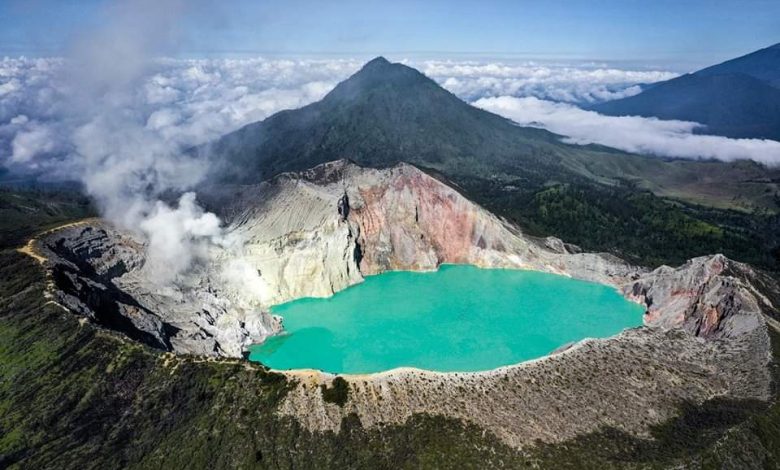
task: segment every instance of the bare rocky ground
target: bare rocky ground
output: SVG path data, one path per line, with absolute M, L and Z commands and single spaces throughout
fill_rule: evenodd
M 285 174 L 260 185 L 214 188 L 206 202 L 218 209 L 235 244 L 230 250 L 214 246 L 205 259 L 171 285 L 156 285 L 144 270 L 143 246 L 133 234 L 123 233 L 99 221 L 67 227 L 39 238 L 30 248 L 47 267 L 52 283 L 49 294 L 60 304 L 94 322 L 161 349 L 183 354 L 239 357 L 246 346 L 279 331 L 280 325 L 267 311 L 268 305 L 303 296 L 326 296 L 363 280 L 363 276 L 395 269 L 432 270 L 442 263 L 467 263 L 485 267 L 535 269 L 613 285 L 628 298 L 646 305 L 645 327 L 628 331 L 609 339 L 583 341 L 566 350 L 543 359 L 482 373 L 440 373 L 402 369 L 366 376 L 345 376 L 349 400 L 333 404 L 321 391 L 337 385 L 333 376 L 314 371 L 289 372 L 298 385 L 283 400 L 279 413 L 297 418 L 309 431 L 337 430 L 346 416 L 355 413 L 367 428 L 402 423 L 415 413 L 439 415 L 476 424 L 515 448 L 536 442 L 558 442 L 607 426 L 644 436 L 652 426 L 675 416 L 681 403 L 699 403 L 716 398 L 769 400 L 771 390 L 769 330 L 778 316 L 780 288 L 770 276 L 719 255 L 697 258 L 678 268 L 662 267 L 650 272 L 605 254 L 585 253 L 554 238 L 534 239 L 468 200 L 450 186 L 407 164 L 381 170 L 361 168 L 340 160 L 297 174 Z M 239 260 L 260 275 L 251 284 L 238 286 L 228 274 Z

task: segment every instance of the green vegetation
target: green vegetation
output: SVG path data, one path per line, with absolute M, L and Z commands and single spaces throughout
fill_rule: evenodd
M 780 402 L 777 398 L 780 391 L 780 333 L 770 328 L 774 358 L 772 366 L 776 400 L 770 405 L 761 402 L 715 399 L 698 406 L 687 404 L 682 407 L 680 416 L 654 428 L 651 432 L 653 439 L 637 438 L 615 429 L 604 429 L 595 433 L 581 436 L 562 445 L 541 444 L 535 450 L 534 456 L 542 463 L 557 462 L 559 468 L 667 468 L 682 465 L 689 468 L 720 469 L 727 468 L 752 468 L 775 469 L 780 468 Z
M 43 280 L 39 267 L 29 258 L 8 250 L 0 255 L 0 454 L 0 465 L 15 468 L 450 468 L 522 468 L 534 465 L 540 468 L 566 468 L 663 467 L 676 462 L 721 462 L 738 454 L 724 450 L 729 443 L 749 439 L 756 444 L 733 452 L 754 452 L 742 457 L 770 467 L 776 461 L 780 408 L 776 405 L 766 413 L 763 405 L 751 402 L 711 402 L 702 408 L 686 407 L 681 417 L 655 430 L 656 440 L 638 439 L 611 428 L 558 445 L 541 445 L 520 454 L 475 426 L 437 416 L 416 415 L 404 424 L 366 430 L 354 414 L 344 419 L 340 432 L 309 433 L 292 419 L 278 416 L 275 409 L 290 387 L 284 377 L 238 360 L 209 361 L 161 353 L 85 323 L 41 298 Z M 347 402 L 346 381 L 337 379 L 324 393 L 340 404 Z M 741 422 L 729 432 L 728 427 Z
M 55 226 L 69 220 L 87 217 L 94 215 L 94 211 L 88 198 L 74 191 L 33 189 L 21 190 L 15 190 L 0 188 L 0 248 L 22 245 L 31 233 L 35 233 Z
M 76 316 L 47 301 L 42 295 L 45 279 L 40 266 L 28 257 L 9 249 L 0 251 L 0 468 L 486 468 L 660 468 L 687 462 L 705 468 L 777 467 L 780 456 L 780 404 L 768 408 L 762 403 L 715 400 L 700 407 L 684 406 L 680 417 L 654 429 L 653 439 L 639 439 L 610 428 L 556 445 L 541 444 L 523 452 L 514 451 L 488 432 L 467 423 L 432 415 L 414 415 L 404 424 L 365 429 L 354 414 L 343 419 L 340 432 L 310 433 L 294 420 L 277 415 L 277 407 L 292 385 L 283 376 L 240 360 L 210 360 L 165 354 L 79 320 Z M 349 400 L 348 384 L 340 377 L 322 392 L 326 400 L 343 406 Z M 780 379 L 780 339 L 773 333 L 776 378 Z
M 438 416 L 414 415 L 404 424 L 365 429 L 354 414 L 342 420 L 340 432 L 310 433 L 291 418 L 279 416 L 276 408 L 293 386 L 285 377 L 241 360 L 210 360 L 166 354 L 84 322 L 42 296 L 46 280 L 37 262 L 9 248 L 23 243 L 34 232 L 93 213 L 85 199 L 71 192 L 0 191 L 0 468 L 524 468 L 656 468 L 685 464 L 708 468 L 780 467 L 780 404 L 715 400 L 700 406 L 684 405 L 679 417 L 654 429 L 652 439 L 638 438 L 609 428 L 559 444 L 541 444 L 519 453 L 476 426 Z M 361 80 L 339 87 L 320 104 L 280 114 L 262 124 L 249 126 L 219 144 L 242 176 L 252 179 L 280 171 L 304 168 L 347 156 L 365 165 L 384 166 L 403 160 L 435 169 L 453 179 L 471 197 L 537 235 L 555 235 L 589 250 L 606 250 L 642 264 L 679 263 L 688 257 L 716 252 L 778 271 L 777 172 L 742 164 L 735 179 L 735 165 L 645 159 L 594 146 L 583 148 L 561 144 L 551 133 L 518 127 L 499 117 L 468 107 L 422 76 L 378 61 Z M 320 391 L 327 402 L 343 406 L 349 402 L 349 385 L 340 377 Z M 689 201 L 710 200 L 739 211 L 707 208 L 661 198 L 640 188 Z M 775 372 L 780 354 L 780 339 L 773 333 Z M 697 176 L 705 169 L 713 182 L 703 186 Z M 767 209 L 752 214 L 752 207 Z
M 745 421 L 724 435 L 717 445 L 711 446 L 702 453 L 702 462 L 709 468 L 747 468 L 751 466 L 758 468 L 775 469 L 780 468 L 780 332 L 770 328 L 769 330 L 773 352 L 772 371 L 775 401 L 769 408 L 762 413 L 753 414 Z
M 661 198 L 630 185 L 604 186 L 557 184 L 534 191 L 507 190 L 507 185 L 471 179 L 463 182 L 464 188 L 489 209 L 514 221 L 531 234 L 541 236 L 555 235 L 588 251 L 606 251 L 632 262 L 653 267 L 663 264 L 678 265 L 692 257 L 717 253 L 773 271 L 780 271 L 780 216 L 759 211 L 751 214 L 739 211 L 709 208 Z
M 291 419 L 278 416 L 275 409 L 290 387 L 284 377 L 238 360 L 210 361 L 161 353 L 85 323 L 81 326 L 76 317 L 45 301 L 40 293 L 44 283 L 39 267 L 29 258 L 8 250 L 0 255 L 0 424 L 0 467 L 34 468 L 408 468 L 500 466 L 500 462 L 513 462 L 518 458 L 515 452 L 475 427 L 439 417 L 415 416 L 407 425 L 367 431 L 354 416 L 345 419 L 340 433 L 310 433 Z M 327 391 L 341 404 L 346 398 L 343 378 Z
M 321 385 L 321 391 L 324 402 L 333 403 L 341 407 L 345 405 L 348 399 L 349 393 L 349 384 L 344 378 L 337 376 L 333 381 L 331 387 L 326 387 L 325 385 Z
M 651 430 L 652 439 L 638 438 L 614 428 L 606 428 L 597 432 L 578 437 L 561 445 L 539 444 L 535 450 L 535 458 L 542 462 L 557 462 L 559 468 L 588 469 L 618 468 L 628 466 L 640 468 L 667 468 L 677 464 L 698 467 L 709 467 L 710 461 L 705 462 L 705 457 L 729 429 L 766 410 L 766 405 L 761 402 L 714 399 L 698 406 L 687 404 L 682 407 L 680 416 Z

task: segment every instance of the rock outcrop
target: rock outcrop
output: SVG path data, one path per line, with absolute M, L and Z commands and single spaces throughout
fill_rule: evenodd
M 34 253 L 47 264 L 53 285 L 51 293 L 60 304 L 104 326 L 161 349 L 190 354 L 238 357 L 246 347 L 280 331 L 280 325 L 268 312 L 268 306 L 303 296 L 327 296 L 363 280 L 364 276 L 394 269 L 433 270 L 443 263 L 467 263 L 485 267 L 533 269 L 609 284 L 646 307 L 645 328 L 628 330 L 612 338 L 582 341 L 542 359 L 486 372 L 446 373 L 401 369 L 365 376 L 348 376 L 349 399 L 341 406 L 323 400 L 321 386 L 331 384 L 334 376 L 316 371 L 294 371 L 286 374 L 297 383 L 281 404 L 280 413 L 294 417 L 312 431 L 338 430 L 345 415 L 356 414 L 367 427 L 403 422 L 415 413 L 437 414 L 469 421 L 491 431 L 512 446 L 521 447 L 538 440 L 555 442 L 607 426 L 646 436 L 652 426 L 675 415 L 681 402 L 700 402 L 717 397 L 765 400 L 769 398 L 771 349 L 768 329 L 777 323 L 780 288 L 772 277 L 719 255 L 696 258 L 679 268 L 661 267 L 651 272 L 606 254 L 586 253 L 555 238 L 536 239 L 473 203 L 449 185 L 405 163 L 383 170 L 361 168 L 343 160 L 255 185 L 211 188 L 205 201 L 226 221 L 225 233 L 233 242 L 230 249 L 215 246 L 191 270 L 169 285 L 155 285 L 146 271 L 143 241 L 100 222 L 71 226 L 40 237 Z
M 58 287 L 56 291 L 62 304 L 97 321 L 156 347 L 183 353 L 239 357 L 245 347 L 279 331 L 280 326 L 267 312 L 269 306 L 300 297 L 324 297 L 362 281 L 364 276 L 391 270 L 433 270 L 443 263 L 466 263 L 479 266 L 540 270 L 613 285 L 631 299 L 647 305 L 646 324 L 667 327 L 683 327 L 692 334 L 704 336 L 749 330 L 761 322 L 754 313 L 772 311 L 777 304 L 760 292 L 772 291 L 771 279 L 751 282 L 761 276 L 747 266 L 718 256 L 699 258 L 678 269 L 663 267 L 650 273 L 608 254 L 586 253 L 553 237 L 538 239 L 524 235 L 520 230 L 470 201 L 451 186 L 406 163 L 382 170 L 362 168 L 345 161 L 337 161 L 254 185 L 211 187 L 207 199 L 227 224 L 225 232 L 234 243 L 231 249 L 214 246 L 203 260 L 170 285 L 155 285 L 145 271 L 143 241 L 102 223 L 67 228 L 45 236 L 40 242 Z
M 626 296 L 645 305 L 647 309 L 644 320 L 646 324 L 671 328 L 680 327 L 694 335 L 705 337 L 736 336 L 757 328 L 764 320 L 762 314 L 771 317 L 778 317 L 779 302 L 777 283 L 770 277 L 753 269 L 749 265 L 730 260 L 721 254 L 692 259 L 679 268 L 663 266 L 631 283 L 622 290 Z
M 533 269 L 618 285 L 635 278 L 644 271 L 609 255 L 578 252 L 556 239 L 537 239 L 523 235 L 521 231 L 470 201 L 453 188 L 411 165 L 403 164 L 383 170 L 362 168 L 345 161 L 337 161 L 297 174 L 286 174 L 259 185 L 219 189 L 236 195 L 224 209 L 224 216 L 230 223 L 230 230 L 244 240 L 245 254 L 263 274 L 272 290 L 264 300 L 269 304 L 304 296 L 329 295 L 361 280 L 364 276 L 391 270 L 433 270 L 443 263 L 466 263 L 484 267 Z
M 240 294 L 232 291 L 222 275 L 221 265 L 202 264 L 172 285 L 158 285 L 144 272 L 144 246 L 137 238 L 98 221 L 85 225 L 68 227 L 48 235 L 39 241 L 39 250 L 48 264 L 54 288 L 51 294 L 61 305 L 90 319 L 102 326 L 122 332 L 131 338 L 160 349 L 200 355 L 240 356 L 244 346 L 279 330 L 279 323 Z

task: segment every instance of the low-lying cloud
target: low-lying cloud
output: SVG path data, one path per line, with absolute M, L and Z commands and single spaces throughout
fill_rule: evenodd
M 511 119 L 521 125 L 541 127 L 563 136 L 566 142 L 577 144 L 600 144 L 638 154 L 695 159 L 714 159 L 728 161 L 747 159 L 771 165 L 780 165 L 780 142 L 760 139 L 735 139 L 717 136 L 695 134 L 694 131 L 704 129 L 703 125 L 693 122 L 640 117 L 634 116 L 612 117 L 581 109 L 570 104 L 553 102 L 531 97 L 521 98 L 504 96 L 477 100 L 474 105 Z
M 99 201 L 107 215 L 128 225 L 154 209 L 158 194 L 169 190 L 186 191 L 202 179 L 207 170 L 202 162 L 181 156 L 182 149 L 205 143 L 249 123 L 261 120 L 280 110 L 300 107 L 324 97 L 336 84 L 358 70 L 364 61 L 351 59 L 153 59 L 165 51 L 148 41 L 140 41 L 140 50 L 127 47 L 139 43 L 137 31 L 119 42 L 124 49 L 112 53 L 80 53 L 74 57 L 41 59 L 19 58 L 0 59 L 0 165 L 23 171 L 33 171 L 51 178 L 79 178 Z M 602 64 L 556 64 L 461 61 L 415 61 L 408 62 L 466 101 L 526 125 L 541 126 L 565 136 L 573 144 L 597 143 L 643 154 L 683 158 L 750 159 L 771 164 L 778 163 L 778 142 L 697 135 L 693 132 L 701 127 L 696 123 L 629 117 L 606 117 L 571 105 L 608 100 L 639 93 L 641 84 L 672 78 L 674 73 L 658 70 L 622 70 Z M 74 63 L 96 77 L 75 81 L 68 68 Z M 132 54 L 127 67 L 110 69 L 115 57 Z M 145 192 L 144 203 L 127 204 L 128 196 Z M 149 36 L 160 35 L 156 30 L 173 16 L 163 17 Z M 92 102 L 93 108 L 84 108 L 84 102 Z M 184 4 L 169 0 L 178 9 Z M 102 39 L 91 44 L 111 43 Z
M 646 70 L 623 70 L 603 64 L 581 64 L 577 65 L 528 62 L 513 63 L 487 62 L 427 61 L 419 64 L 420 70 L 466 101 L 472 101 L 483 98 L 503 96 L 532 97 L 561 102 L 588 104 L 631 96 L 640 93 L 642 85 L 674 78 L 677 74 L 668 71 Z
M 249 123 L 263 119 L 280 110 L 299 107 L 320 99 L 337 84 L 359 68 L 362 62 L 353 60 L 215 59 L 191 60 L 150 59 L 139 70 L 123 69 L 136 75 L 133 80 L 122 77 L 112 77 L 114 85 L 107 96 L 115 101 L 105 103 L 122 110 L 123 116 L 132 120 L 136 131 L 158 139 L 170 148 L 194 146 L 209 141 Z M 75 156 L 71 135 L 83 125 L 82 113 L 74 113 L 72 106 L 74 92 L 84 93 L 84 89 L 67 71 L 69 59 L 46 59 L 0 58 L 0 163 L 20 170 L 29 169 L 44 171 L 56 177 L 80 174 L 83 169 L 79 158 L 71 158 Z M 105 92 L 98 82 L 86 90 L 87 95 Z M 78 58 L 84 71 L 92 68 L 86 58 Z M 93 55 L 87 55 L 88 60 L 96 60 Z M 100 73 L 102 65 L 93 67 Z
M 193 146 L 209 141 L 249 123 L 261 120 L 280 110 L 299 107 L 320 99 L 338 83 L 359 69 L 364 61 L 354 59 L 302 60 L 260 58 L 236 59 L 152 59 L 134 52 L 134 58 L 127 63 L 136 65 L 115 70 L 108 64 L 109 74 L 100 73 L 90 90 L 108 85 L 125 88 L 121 105 L 149 136 L 155 136 L 170 146 Z M 74 152 L 70 136 L 81 123 L 74 119 L 69 104 L 74 91 L 73 81 L 64 72 L 70 59 L 55 58 L 49 59 L 0 58 L 0 163 L 20 169 L 35 169 L 59 177 L 81 174 L 78 159 L 69 158 Z M 529 96 L 565 102 L 590 103 L 639 93 L 639 84 L 666 79 L 675 75 L 669 72 L 620 70 L 599 64 L 588 64 L 580 66 L 547 64 L 456 61 L 408 62 L 466 101 L 499 96 Z M 111 55 L 90 53 L 78 58 L 79 63 L 110 59 Z

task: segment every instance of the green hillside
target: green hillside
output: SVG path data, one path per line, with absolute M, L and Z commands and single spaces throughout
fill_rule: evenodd
M 713 401 L 681 408 L 679 416 L 657 427 L 649 438 L 633 437 L 611 427 L 558 444 L 541 444 L 517 453 L 490 433 L 462 421 L 418 413 L 403 424 L 368 429 L 353 415 L 343 420 L 340 432 L 311 433 L 293 419 L 276 413 L 290 386 L 284 377 L 267 371 L 261 365 L 226 359 L 210 360 L 164 353 L 84 322 L 43 297 L 46 280 L 42 269 L 34 260 L 11 249 L 0 249 L 0 468 L 20 469 L 103 468 L 157 469 L 162 468 L 210 469 L 215 468 L 539 468 L 544 469 L 665 468 L 694 463 L 713 468 L 771 465 L 780 459 L 780 406 L 743 401 Z M 336 386 L 322 391 L 326 399 L 342 404 L 349 391 Z M 33 214 L 30 225 L 44 226 L 45 220 Z M 775 361 L 780 357 L 780 339 L 772 338 L 776 346 Z M 0 226 L 0 236 L 9 232 Z

